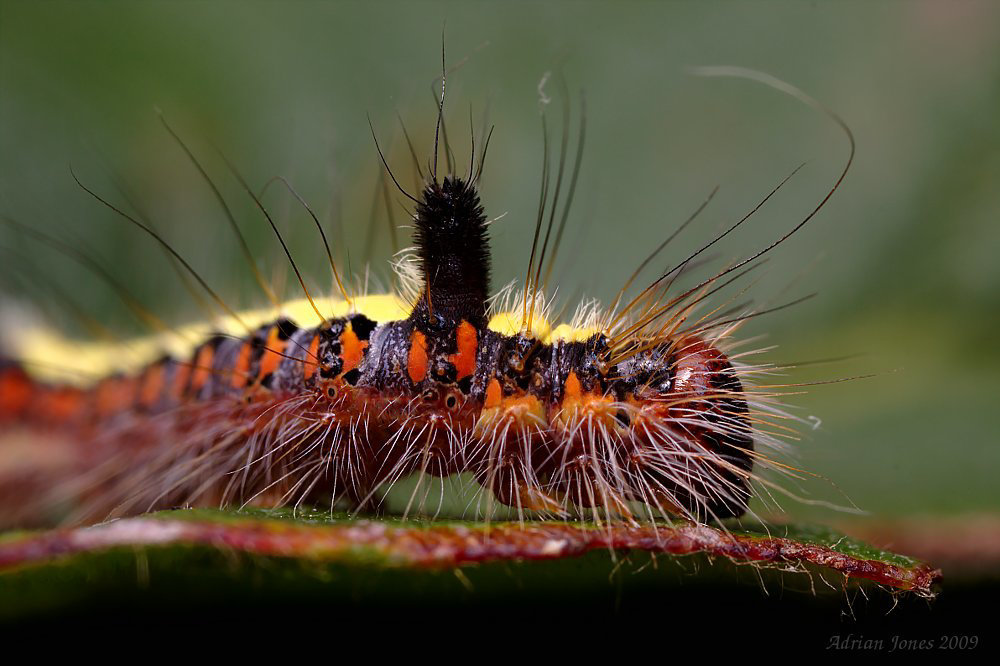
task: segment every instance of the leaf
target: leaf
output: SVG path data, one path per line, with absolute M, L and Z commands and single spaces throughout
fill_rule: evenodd
M 355 598 L 373 595 L 379 598 L 459 594 L 494 598 L 545 590 L 577 591 L 608 583 L 608 576 L 638 551 L 694 563 L 700 577 L 711 576 L 720 565 L 736 563 L 823 576 L 833 573 L 853 581 L 871 581 L 891 589 L 931 598 L 941 572 L 917 560 L 882 551 L 827 529 L 784 525 L 721 528 L 683 523 L 637 527 L 554 522 L 492 523 L 445 521 L 360 520 L 318 511 L 254 510 L 237 511 L 179 510 L 114 521 L 90 527 L 13 533 L 0 537 L 0 607 L 6 615 L 86 604 L 125 593 L 139 599 L 147 588 L 200 590 L 202 594 L 240 596 L 263 587 L 282 598 L 322 595 Z

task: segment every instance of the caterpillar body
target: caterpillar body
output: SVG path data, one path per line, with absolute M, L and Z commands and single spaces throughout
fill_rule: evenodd
M 668 293 L 696 252 L 620 307 L 583 306 L 572 324 L 553 327 L 546 320 L 534 247 L 523 294 L 504 300 L 491 297 L 488 221 L 477 190 L 480 171 L 438 178 L 436 160 L 413 203 L 414 261 L 402 270 L 409 296 L 361 296 L 287 304 L 284 311 L 297 313 L 248 324 L 249 315 L 233 313 L 244 333 L 207 335 L 187 354 L 162 355 L 134 373 L 109 375 L 87 387 L 48 382 L 31 373 L 30 352 L 0 366 L 0 422 L 9 449 L 13 433 L 45 433 L 59 450 L 46 465 L 0 470 L 0 524 L 13 525 L 61 521 L 86 522 L 165 507 L 250 504 L 272 506 L 343 502 L 358 510 L 379 508 L 381 489 L 415 473 L 439 477 L 469 472 L 488 496 L 526 516 L 589 515 L 599 519 L 641 521 L 678 516 L 700 522 L 744 515 L 762 469 L 786 470 L 772 455 L 783 443 L 760 426 L 788 418 L 775 404 L 774 389 L 754 389 L 748 380 L 768 368 L 741 364 L 726 352 L 732 333 L 751 312 L 734 317 L 720 306 L 695 316 L 713 294 L 741 277 L 769 247 L 676 294 Z M 320 324 L 309 326 L 303 312 L 319 314 Z

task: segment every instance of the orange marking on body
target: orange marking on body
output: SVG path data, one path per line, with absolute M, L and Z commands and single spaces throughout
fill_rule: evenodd
M 236 361 L 232 369 L 231 386 L 236 389 L 244 388 L 247 383 L 252 354 L 252 345 L 248 342 L 244 342 L 239 350 Z
M 483 407 L 473 431 L 479 437 L 485 436 L 501 427 L 506 423 L 511 423 L 521 427 L 540 426 L 544 427 L 547 423 L 545 408 L 536 396 L 529 394 L 522 394 L 503 397 L 501 387 L 498 381 L 494 377 L 488 385 Z
M 104 417 L 127 409 L 131 406 L 135 388 L 135 380 L 130 378 L 116 377 L 110 377 L 100 382 L 96 389 L 96 409 L 98 415 Z
M 270 330 L 260 362 L 260 368 L 258 374 L 258 380 L 260 380 L 276 371 L 279 366 L 288 343 L 288 341 L 279 339 L 279 328 L 276 324 Z
M 319 334 L 317 332 L 310 341 L 307 358 L 304 363 L 304 380 L 309 380 L 315 373 L 318 366 L 318 350 L 320 338 Z
M 525 394 L 518 396 L 511 396 L 504 398 L 501 402 L 501 408 L 504 415 L 514 420 L 519 426 L 538 425 L 546 425 L 547 421 L 544 407 L 537 397 L 531 394 Z
M 457 372 L 457 379 L 462 379 L 475 373 L 476 365 L 476 356 L 478 341 L 477 331 L 473 325 L 464 320 L 459 325 L 456 332 L 457 353 L 449 356 L 449 361 L 455 365 Z
M 156 403 L 162 393 L 164 385 L 164 365 L 161 363 L 157 363 L 147 368 L 143 374 L 140 388 L 138 401 L 141 406 L 146 407 L 151 407 Z
M 197 393 L 205 384 L 212 373 L 212 366 L 215 350 L 211 345 L 205 345 L 199 349 L 194 362 L 193 373 L 190 384 L 190 393 Z
M 484 409 L 491 409 L 499 406 L 503 397 L 501 385 L 497 379 L 493 377 L 487 386 L 484 403 Z
M 565 394 L 564 399 L 579 399 L 582 395 L 582 386 L 575 372 L 571 370 L 568 375 L 564 385 L 564 390 Z
M 364 349 L 368 347 L 369 342 L 360 340 L 349 324 L 340 337 L 342 348 L 341 358 L 343 362 L 342 373 L 346 373 L 360 365 L 364 354 Z
M 17 367 L 13 367 L 0 372 L 0 417 L 11 417 L 21 415 L 29 404 L 33 393 L 34 387 L 32 381 L 22 369 Z
M 79 416 L 85 404 L 83 390 L 71 387 L 57 387 L 46 390 L 42 395 L 40 413 L 48 422 L 67 422 Z
M 407 362 L 407 369 L 410 379 L 415 383 L 423 380 L 426 375 L 428 366 L 428 357 L 426 347 L 426 340 L 425 335 L 418 331 L 414 331 L 411 335 L 410 340 L 410 347 Z
M 111 413 L 115 410 L 116 383 L 118 378 L 112 377 L 103 380 L 95 387 L 95 407 L 96 411 L 99 416 L 104 416 Z
M 609 427 L 614 425 L 615 409 L 613 399 L 598 392 L 584 392 L 582 384 L 574 371 L 570 371 L 563 385 L 564 393 L 560 406 L 553 409 L 550 420 L 555 426 L 570 430 L 575 430 L 581 421 L 593 420 L 604 424 Z

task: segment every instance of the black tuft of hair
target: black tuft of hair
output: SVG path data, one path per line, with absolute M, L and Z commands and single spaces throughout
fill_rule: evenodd
M 422 293 L 409 318 L 419 328 L 453 327 L 463 319 L 478 327 L 485 325 L 487 302 L 490 292 L 490 252 L 485 213 L 474 185 L 457 177 L 445 177 L 441 183 L 432 181 L 426 185 L 416 206 L 414 239 L 424 282 Z

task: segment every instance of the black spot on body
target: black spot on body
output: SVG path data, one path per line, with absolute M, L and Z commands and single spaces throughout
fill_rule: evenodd
M 431 361 L 430 366 L 430 377 L 435 381 L 442 384 L 454 384 L 457 380 L 457 370 L 454 364 L 444 358 L 438 356 Z
M 277 327 L 277 338 L 282 341 L 288 341 L 299 329 L 293 322 L 287 319 L 280 319 L 273 325 Z
M 352 330 L 359 339 L 363 341 L 369 340 L 372 331 L 379 325 L 374 321 L 362 314 L 356 314 L 349 318 Z

